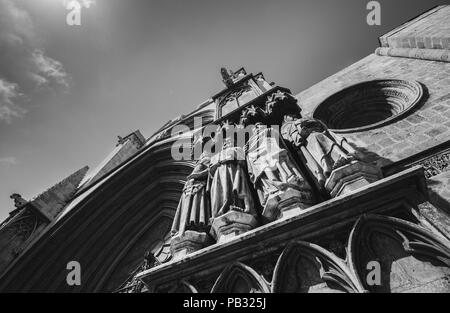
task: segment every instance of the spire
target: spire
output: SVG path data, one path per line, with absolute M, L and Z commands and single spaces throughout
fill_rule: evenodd
M 88 171 L 89 167 L 86 166 L 72 174 L 55 185 L 36 197 L 31 202 L 41 213 L 50 218 L 53 219 L 72 198 L 76 192 L 82 180 L 85 176 Z

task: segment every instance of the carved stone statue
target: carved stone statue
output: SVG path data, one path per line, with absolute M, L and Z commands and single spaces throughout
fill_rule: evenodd
M 247 164 L 250 177 L 257 191 L 260 202 L 263 207 L 263 211 L 262 215 L 270 220 L 274 220 L 280 216 L 282 212 L 294 208 L 306 208 L 316 203 L 312 189 L 300 169 L 296 164 L 289 152 L 284 146 L 279 133 L 274 129 L 265 125 L 257 120 L 263 120 L 257 116 L 264 114 L 257 109 L 251 108 L 242 115 L 241 122 L 246 126 L 252 125 L 252 135 L 247 144 Z
M 216 153 L 211 159 L 210 172 L 211 177 L 209 189 L 211 197 L 212 229 L 212 235 L 220 242 L 256 227 L 257 223 L 256 219 L 257 215 L 247 173 L 244 149 L 241 147 L 236 147 L 230 138 L 225 138 L 222 150 Z
M 223 149 L 212 157 L 211 161 L 210 172 L 212 178 L 209 188 L 211 196 L 212 217 L 216 217 L 224 214 L 231 210 L 238 211 L 254 215 L 256 215 L 254 204 L 251 191 L 249 187 L 245 161 L 244 149 L 240 147 L 234 147 L 231 143 L 231 139 L 227 137 L 224 141 Z
M 179 202 L 173 222 L 171 231 L 172 237 L 178 234 L 182 235 L 187 230 L 192 230 L 200 232 L 208 232 L 208 223 L 211 216 L 211 209 L 209 195 L 206 190 L 208 175 L 208 169 L 210 161 L 210 155 L 203 151 L 192 173 L 186 178 L 188 179 L 183 189 L 183 192 Z
M 308 161 L 308 165 L 318 180 L 322 183 L 329 177 L 332 170 L 349 163 L 357 159 L 358 152 L 350 146 L 345 138 L 336 135 L 332 132 L 320 121 L 313 118 L 303 117 L 300 115 L 289 114 L 284 116 L 284 121 L 281 128 L 282 137 L 286 140 L 290 142 L 296 147 L 300 149 Z
M 19 194 L 15 193 L 11 195 L 10 198 L 14 200 L 14 204 L 16 208 L 21 208 L 25 206 L 28 202 Z
M 232 84 L 233 86 L 233 75 L 234 73 L 230 71 L 223 67 L 221 69 L 221 74 L 223 83 L 228 87 L 230 87 Z
M 207 183 L 209 175 L 210 154 L 204 151 L 200 156 L 192 172 L 187 178 L 175 215 L 172 225 L 170 245 L 172 254 L 174 259 L 179 259 L 189 253 L 194 252 L 210 244 L 211 240 L 209 233 L 211 213 L 210 197 L 207 191 Z M 198 144 L 204 145 L 206 139 L 202 139 Z
M 307 117 L 302 117 L 300 113 L 285 115 L 281 130 L 282 137 L 293 145 L 305 159 L 308 167 L 316 178 L 320 186 L 325 187 L 333 197 L 346 192 L 350 191 L 377 180 L 382 176 L 378 167 L 363 161 L 364 157 L 362 153 L 353 148 L 344 137 L 339 136 L 328 130 L 325 124 L 316 119 Z

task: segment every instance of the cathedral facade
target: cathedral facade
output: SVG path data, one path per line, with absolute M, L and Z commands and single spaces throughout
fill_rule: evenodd
M 450 9 L 449 5 L 436 7 L 380 37 L 380 46 L 368 56 L 296 95 L 289 89 L 266 80 L 262 73 L 249 73 L 243 68 L 233 71 L 221 69 L 224 88 L 188 114 L 171 120 L 148 139 L 137 131 L 119 139 L 112 153 L 94 170 L 82 169 L 30 201 L 13 194 L 15 208 L 0 226 L 0 292 L 93 292 L 139 293 L 144 292 L 274 292 L 336 292 L 353 293 L 376 292 L 450 292 Z M 68 264 L 74 261 L 81 266 L 81 284 L 67 284 Z

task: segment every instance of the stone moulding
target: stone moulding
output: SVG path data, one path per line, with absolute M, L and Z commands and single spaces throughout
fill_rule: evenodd
M 152 290 L 156 285 L 179 281 L 181 279 L 200 279 L 206 275 L 223 271 L 223 264 L 228 264 L 238 261 L 243 262 L 256 258 L 285 247 L 290 240 L 305 240 L 326 234 L 330 234 L 344 227 L 351 227 L 362 214 L 376 214 L 394 211 L 392 203 L 404 201 L 417 205 L 427 200 L 427 190 L 422 168 L 416 167 L 380 180 L 351 193 L 337 197 L 301 211 L 296 214 L 270 223 L 233 238 L 228 242 L 221 244 L 215 244 L 193 253 L 180 260 L 172 261 L 142 272 L 137 275 L 137 279 L 141 280 Z
M 325 187 L 330 193 L 332 197 L 347 193 L 379 180 L 382 176 L 381 170 L 377 167 L 371 164 L 358 161 L 354 161 L 351 163 L 333 170 L 330 176 L 325 183 Z
M 218 243 L 225 242 L 236 236 L 246 232 L 258 226 L 258 223 L 256 219 L 253 215 L 237 211 L 230 211 L 218 217 L 213 219 L 211 230 L 212 236 L 216 238 Z
M 171 252 L 174 259 L 179 259 L 192 252 L 197 251 L 201 249 L 210 244 L 212 240 L 207 233 L 202 233 L 195 231 L 188 230 L 181 235 L 173 236 L 171 242 Z
M 417 166 L 423 166 L 426 179 L 427 178 L 431 178 L 442 173 L 446 172 L 450 170 L 450 140 L 432 148 L 424 151 L 420 153 L 409 157 L 398 162 L 393 163 L 386 166 L 381 169 L 385 175 L 390 175 L 394 173 L 405 169 L 410 167 Z
M 397 119 L 411 111 L 415 106 L 419 104 L 424 94 L 423 86 L 418 81 L 409 81 L 393 79 L 367 81 L 350 86 L 332 95 L 319 104 L 313 112 L 313 117 L 320 120 L 326 124 L 330 130 L 336 133 L 345 133 L 358 132 L 380 127 Z
M 410 48 L 396 48 L 384 47 L 380 47 L 375 50 L 375 54 L 381 56 L 401 57 L 417 59 L 435 61 L 446 62 L 450 62 L 450 51 L 446 49 L 432 49 Z

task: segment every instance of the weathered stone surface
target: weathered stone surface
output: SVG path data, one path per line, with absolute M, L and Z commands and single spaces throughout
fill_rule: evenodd
M 211 244 L 212 240 L 208 234 L 200 232 L 192 231 L 188 230 L 181 234 L 179 234 L 171 238 L 171 251 L 173 259 L 176 260 L 182 259 L 184 257 L 188 254 L 199 250 Z
M 253 215 L 237 211 L 230 211 L 222 215 L 213 219 L 211 231 L 213 237 L 217 238 L 217 243 L 222 243 L 226 242 L 230 240 L 234 237 L 241 234 L 246 232 L 254 228 L 259 224 Z
M 448 23 L 448 17 L 450 14 L 450 6 L 442 5 L 430 10 L 380 37 L 380 41 L 383 47 L 404 48 L 416 48 L 439 49 L 450 49 L 450 39 L 449 35 L 450 31 L 450 23 Z
M 363 81 L 390 78 L 421 82 L 427 91 L 423 102 L 414 112 L 410 112 L 406 118 L 413 118 L 416 123 L 411 123 L 404 119 L 397 120 L 378 128 L 362 132 L 345 133 L 345 137 L 351 142 L 365 149 L 367 153 L 373 154 L 380 164 L 398 161 L 445 142 L 450 138 L 450 127 L 440 120 L 448 121 L 450 117 L 450 102 L 448 98 L 450 82 L 448 78 L 450 74 L 450 63 L 413 59 L 373 55 L 369 55 L 361 60 L 296 95 L 301 101 L 304 114 L 312 114 L 316 107 L 327 98 L 347 87 Z M 431 131 L 435 128 L 439 129 L 439 135 Z M 446 77 L 442 77 L 441 73 L 445 73 Z M 388 137 L 391 141 L 386 140 Z
M 353 162 L 338 168 L 332 171 L 330 176 L 325 183 L 325 187 L 333 198 L 356 190 L 380 179 L 382 176 L 381 170 L 377 166 L 359 161 L 353 161 Z

